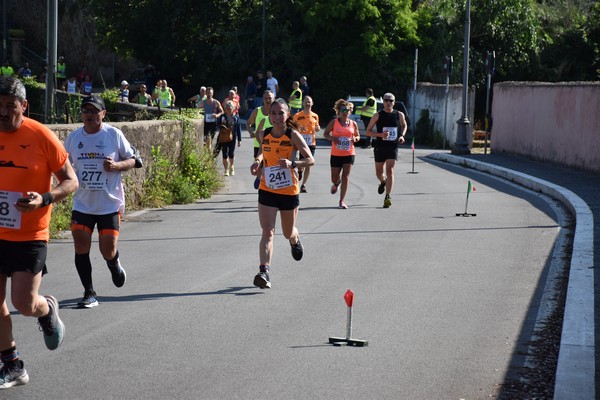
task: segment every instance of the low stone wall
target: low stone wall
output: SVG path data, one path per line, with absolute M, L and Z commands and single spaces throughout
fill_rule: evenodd
M 140 208 L 140 201 L 143 194 L 143 183 L 146 179 L 152 165 L 151 147 L 160 146 L 162 155 L 176 163 L 180 155 L 182 141 L 184 136 L 183 122 L 170 120 L 166 121 L 152 120 L 154 121 L 116 122 L 110 124 L 122 130 L 129 142 L 139 150 L 144 161 L 144 168 L 135 169 L 125 172 L 124 176 L 127 205 L 128 210 Z M 64 140 L 69 133 L 82 125 L 80 124 L 55 124 L 47 126 L 56 133 L 60 139 Z M 202 120 L 192 120 L 192 129 L 198 143 L 202 143 L 204 125 Z
M 537 160 L 550 162 L 594 172 L 600 172 L 600 82 L 578 82 L 556 83 L 532 82 L 503 82 L 494 85 L 494 94 L 492 110 L 493 122 L 491 137 L 491 148 L 493 152 L 504 152 L 529 157 Z

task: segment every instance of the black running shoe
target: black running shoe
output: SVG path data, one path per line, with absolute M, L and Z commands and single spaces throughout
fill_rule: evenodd
M 11 365 L 4 364 L 0 370 L 0 389 L 5 389 L 13 386 L 24 385 L 29 382 L 29 377 L 24 367 L 23 361 L 19 360 Z
M 117 265 L 113 266 L 108 266 L 112 276 L 112 280 L 115 286 L 117 287 L 121 287 L 125 284 L 126 278 L 126 273 L 124 269 L 122 267 L 119 261 L 117 259 Z
M 301 193 L 307 193 L 307 191 L 305 185 L 301 185 L 300 190 Z
M 386 182 L 386 180 L 385 180 L 379 184 L 378 189 L 378 194 L 383 194 L 385 190 Z
M 296 261 L 300 261 L 302 259 L 303 255 L 303 247 L 299 239 L 298 238 L 298 242 L 295 244 L 291 244 L 290 242 L 291 248 L 291 252 L 293 257 Z
M 267 270 L 261 270 L 254 278 L 253 284 L 261 289 L 270 289 L 271 287 L 270 278 L 268 273 Z
M 96 294 L 95 291 L 86 291 L 85 290 L 83 299 L 76 304 L 80 308 L 90 308 L 98 306 L 98 302 L 96 298 Z

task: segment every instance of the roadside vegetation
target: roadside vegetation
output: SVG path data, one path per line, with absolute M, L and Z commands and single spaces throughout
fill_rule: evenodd
M 190 120 L 200 118 L 199 112 L 190 109 L 177 113 L 165 113 L 160 119 L 178 119 L 183 122 L 184 135 L 178 160 L 172 161 L 163 154 L 160 146 L 153 147 L 151 156 L 152 160 L 143 168 L 148 168 L 143 186 L 139 207 L 148 208 L 162 207 L 174 204 L 188 204 L 203 198 L 208 198 L 221 186 L 221 179 L 212 152 L 208 147 L 199 145 L 194 138 Z M 51 238 L 58 238 L 63 231 L 70 229 L 72 204 L 72 196 L 54 205 L 50 227 Z

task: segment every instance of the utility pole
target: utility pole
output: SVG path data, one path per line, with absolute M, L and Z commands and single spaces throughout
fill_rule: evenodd
M 470 150 L 467 141 L 467 130 L 470 123 L 467 115 L 468 93 L 469 54 L 470 38 L 470 0 L 467 0 L 466 7 L 465 28 L 464 51 L 463 74 L 463 88 L 462 111 L 462 116 L 457 122 L 458 125 L 456 142 L 452 151 L 452 154 L 470 154 Z
M 47 0 L 47 55 L 46 66 L 47 64 L 46 79 L 45 108 L 45 123 L 51 123 L 54 119 L 54 101 L 55 81 L 57 58 L 57 30 L 58 8 L 58 0 Z
M 444 69 L 446 74 L 445 97 L 444 125 L 443 132 L 443 149 L 445 149 L 447 134 L 447 115 L 448 105 L 449 85 L 449 81 L 453 66 L 453 56 L 448 56 L 445 58 Z

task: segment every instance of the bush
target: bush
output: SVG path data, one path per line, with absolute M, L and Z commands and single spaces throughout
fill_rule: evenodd
M 208 198 L 221 186 L 221 179 L 213 154 L 209 148 L 197 144 L 189 117 L 197 118 L 199 114 L 193 110 L 180 113 L 166 113 L 161 119 L 180 119 L 183 123 L 183 138 L 178 160 L 171 160 L 162 153 L 160 146 L 152 146 L 151 151 L 151 162 L 147 163 L 146 176 L 140 196 L 139 205 L 143 207 L 161 207 L 172 204 L 184 204 L 191 203 L 200 198 Z M 55 205 L 51 221 L 51 237 L 58 237 L 59 232 L 70 227 L 72 200 L 65 201 Z M 104 99 L 106 104 L 112 98 L 112 94 L 107 94 Z
M 60 238 L 62 232 L 70 229 L 71 225 L 71 215 L 73 199 L 73 195 L 70 195 L 62 201 L 52 205 L 52 214 L 50 224 L 50 238 Z

